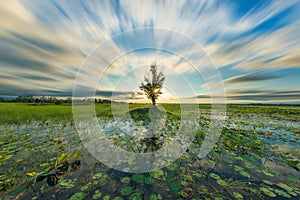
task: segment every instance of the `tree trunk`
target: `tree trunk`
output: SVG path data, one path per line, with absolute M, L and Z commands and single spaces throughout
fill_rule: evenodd
M 156 99 L 154 98 L 150 99 L 152 100 L 152 105 L 156 105 Z

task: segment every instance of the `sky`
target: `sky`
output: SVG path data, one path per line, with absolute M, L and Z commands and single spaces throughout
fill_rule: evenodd
M 300 103 L 300 1 L 294 0 L 263 1 L 258 0 L 252 1 L 226 0 L 192 1 L 124 0 L 120 1 L 102 0 L 51 0 L 47 1 L 33 0 L 0 1 L 0 96 L 4 97 L 24 95 L 43 96 L 72 96 L 77 88 L 82 96 L 94 94 L 98 97 L 122 101 L 149 102 L 139 89 L 140 84 L 149 73 L 150 64 L 156 63 L 158 70 L 163 72 L 166 78 L 162 94 L 157 103 L 174 102 L 188 102 L 209 103 L 221 96 L 226 96 L 226 103 Z

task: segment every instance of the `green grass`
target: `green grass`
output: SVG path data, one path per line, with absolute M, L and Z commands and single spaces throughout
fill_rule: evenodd
M 73 122 L 72 104 L 52 105 L 54 104 L 38 104 L 16 103 L 0 103 L 0 124 L 15 124 L 28 123 L 32 121 L 41 121 L 43 122 L 51 120 L 53 122 Z M 113 116 L 111 109 L 111 104 L 95 104 L 96 112 L 98 117 L 103 116 L 109 118 Z M 129 104 L 129 108 L 130 110 L 150 108 L 150 104 Z M 180 109 L 179 105 L 165 105 L 165 109 L 170 112 L 174 113 L 180 113 Z
M 34 120 L 39 121 L 46 121 L 50 120 L 56 122 L 73 122 L 72 104 L 53 105 L 54 104 L 38 104 L 16 103 L 0 103 L 0 124 L 15 124 L 26 123 L 30 122 Z M 265 116 L 272 119 L 283 120 L 296 121 L 300 120 L 300 106 L 246 106 L 248 105 L 241 106 L 231 105 L 227 105 L 227 117 L 232 115 L 236 116 L 248 114 L 248 115 L 255 114 L 260 114 L 261 116 Z M 111 104 L 95 104 L 97 116 L 112 118 Z M 180 104 L 163 104 L 164 109 L 167 111 L 167 114 L 173 114 L 180 117 Z M 151 105 L 147 104 L 129 104 L 129 111 L 140 109 L 141 110 L 150 108 Z M 209 110 L 211 106 L 209 105 L 199 105 L 200 111 L 205 110 Z
M 14 124 L 27 123 L 33 120 L 42 121 L 46 121 L 50 119 L 54 121 L 65 121 L 72 120 L 72 106 L 70 105 L 40 105 L 20 103 L 0 103 L 0 123 L 3 124 Z

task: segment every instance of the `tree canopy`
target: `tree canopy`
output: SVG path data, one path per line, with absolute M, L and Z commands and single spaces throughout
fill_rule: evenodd
M 151 77 L 144 76 L 144 82 L 146 83 L 141 83 L 140 89 L 144 92 L 148 99 L 149 99 L 152 101 L 152 105 L 156 105 L 156 101 L 158 98 L 161 93 L 162 95 L 162 89 L 165 78 L 165 75 L 161 72 L 159 72 L 158 73 L 156 64 L 151 64 L 150 70 L 151 74 Z

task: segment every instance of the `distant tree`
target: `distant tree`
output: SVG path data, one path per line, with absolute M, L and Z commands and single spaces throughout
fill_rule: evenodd
M 34 97 L 32 96 L 27 96 L 27 102 L 30 103 L 34 103 Z
M 71 103 L 72 102 L 72 98 L 70 97 L 68 97 L 65 99 L 65 103 Z
M 164 74 L 161 72 L 159 72 L 158 73 L 156 64 L 151 64 L 150 70 L 151 74 L 151 78 L 145 76 L 144 79 L 145 83 L 141 83 L 140 89 L 146 94 L 147 98 L 151 100 L 152 101 L 152 105 L 156 105 L 156 101 L 160 94 L 162 94 L 161 89 L 162 89 L 165 78 Z
M 6 100 L 4 98 L 0 97 L 0 102 L 4 102 Z

